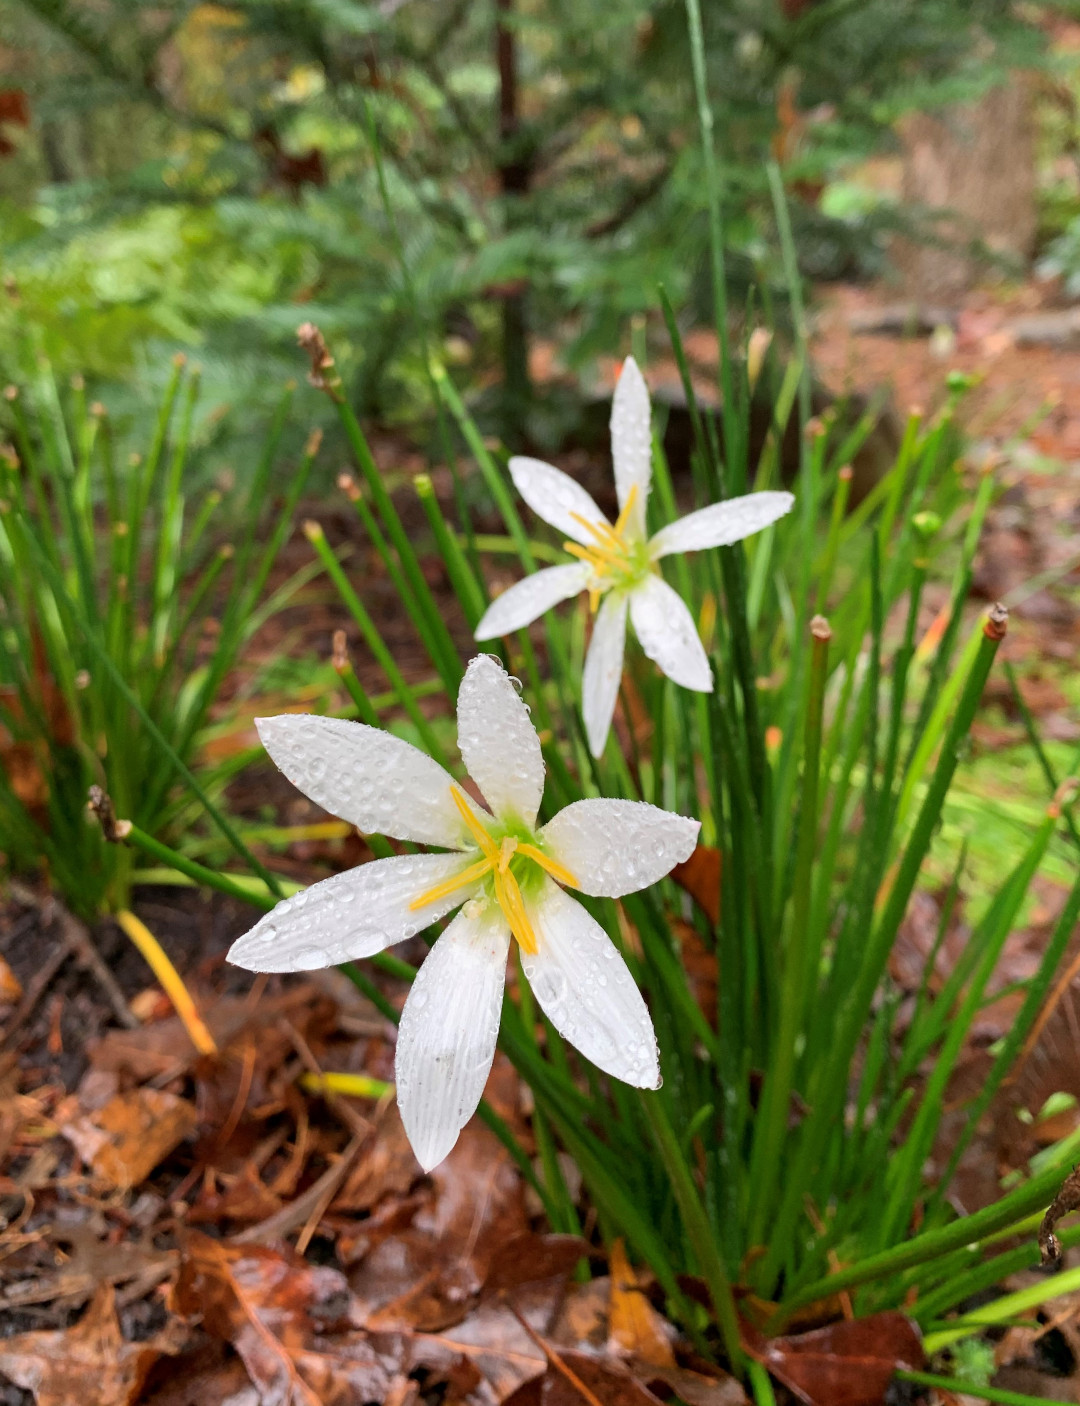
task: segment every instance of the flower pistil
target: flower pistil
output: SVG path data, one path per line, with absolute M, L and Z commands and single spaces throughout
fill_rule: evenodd
M 593 546 L 585 546 L 567 540 L 563 545 L 566 551 L 589 565 L 593 572 L 594 582 L 589 588 L 591 611 L 596 612 L 603 587 L 613 584 L 621 578 L 629 580 L 639 573 L 631 544 L 623 536 L 638 494 L 638 487 L 633 484 L 614 527 L 603 521 L 592 521 L 574 511 L 568 515 L 594 538 Z
M 535 844 L 512 835 L 504 835 L 498 844 L 474 812 L 456 785 L 450 789 L 453 802 L 484 857 L 441 884 L 424 892 L 410 903 L 410 910 L 415 911 L 491 874 L 494 896 L 522 950 L 531 955 L 538 951 L 536 934 L 528 915 L 517 878 L 510 867 L 517 855 L 539 866 L 561 883 L 576 888 L 579 882 L 570 871 L 549 857 Z

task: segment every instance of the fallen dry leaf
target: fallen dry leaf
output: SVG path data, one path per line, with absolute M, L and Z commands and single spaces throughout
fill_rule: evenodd
M 661 1399 L 652 1392 L 622 1362 L 599 1358 L 574 1350 L 560 1350 L 557 1355 L 558 1366 L 551 1364 L 543 1375 L 526 1383 L 507 1399 L 503 1406 L 582 1406 L 587 1399 L 579 1386 L 578 1382 L 603 1406 L 661 1406 Z
M 925 1361 L 919 1332 L 903 1313 L 889 1311 L 850 1321 L 846 1320 L 798 1335 L 767 1339 L 744 1322 L 744 1346 L 748 1352 L 808 1406 L 881 1406 L 897 1368 L 920 1369 Z
M 66 1406 L 92 1400 L 95 1406 L 128 1406 L 136 1400 L 152 1366 L 163 1354 L 175 1352 L 178 1342 L 175 1328 L 168 1328 L 151 1339 L 132 1343 L 123 1340 L 115 1308 L 115 1294 L 110 1284 L 101 1285 L 80 1321 L 67 1330 L 29 1332 L 0 1340 L 0 1370 L 17 1385 L 34 1393 L 36 1406 Z
M 61 1131 L 74 1146 L 79 1156 L 99 1178 L 118 1188 L 129 1188 L 139 1185 L 168 1154 L 195 1131 L 197 1120 L 195 1106 L 175 1095 L 147 1087 L 116 1094 L 102 1107 L 71 1119 L 62 1125 Z
M 675 1367 L 675 1360 L 667 1323 L 653 1307 L 643 1291 L 647 1276 L 640 1279 L 628 1260 L 622 1240 L 617 1238 L 612 1245 L 609 1256 L 610 1274 L 610 1341 L 618 1350 L 657 1367 Z
M 692 896 L 714 925 L 719 923 L 721 868 L 721 854 L 716 847 L 698 845 L 688 860 L 675 866 L 669 875 Z
M 570 1274 L 581 1259 L 589 1254 L 589 1246 L 581 1237 L 565 1234 L 541 1234 L 527 1230 L 498 1247 L 491 1261 L 484 1287 L 486 1294 L 512 1290 L 529 1283 L 535 1283 Z
M 6 960 L 0 957 L 0 1006 L 7 1005 L 14 1005 L 22 996 L 22 986 L 15 974 Z
M 290 1250 L 253 1245 L 227 1245 L 193 1231 L 185 1239 L 181 1272 L 174 1295 L 176 1309 L 187 1317 L 200 1318 L 207 1332 L 235 1347 L 264 1406 L 349 1406 L 352 1401 L 381 1401 L 391 1378 L 386 1366 L 365 1336 L 350 1329 L 350 1297 L 346 1278 L 333 1268 L 311 1265 Z

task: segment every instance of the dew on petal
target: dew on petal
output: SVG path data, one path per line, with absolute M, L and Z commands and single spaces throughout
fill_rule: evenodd
M 297 953 L 296 962 L 299 970 L 309 969 L 313 970 L 326 967 L 331 964 L 329 955 L 323 948 L 316 946 L 301 948 Z

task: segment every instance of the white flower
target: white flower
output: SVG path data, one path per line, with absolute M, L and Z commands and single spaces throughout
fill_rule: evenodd
M 583 714 L 591 750 L 597 758 L 602 754 L 612 719 L 622 671 L 627 613 L 645 653 L 675 682 L 691 690 L 711 692 L 712 681 L 707 658 L 687 605 L 661 577 L 657 563 L 664 556 L 732 544 L 771 524 L 789 511 L 794 500 L 789 492 L 762 491 L 712 504 L 668 525 L 649 540 L 646 536 L 646 504 L 651 482 L 651 418 L 646 382 L 632 357 L 627 359 L 616 388 L 611 415 L 612 454 L 620 516 L 612 526 L 587 492 L 564 472 L 532 458 L 512 457 L 509 468 L 518 492 L 538 515 L 572 539 L 563 545 L 579 562 L 542 570 L 513 585 L 493 602 L 477 626 L 474 638 L 484 642 L 524 627 L 558 603 L 588 589 L 596 618 L 583 675 Z
M 393 734 L 349 721 L 301 714 L 257 719 L 260 737 L 274 762 L 307 797 L 360 829 L 451 851 L 398 856 L 362 864 L 283 901 L 231 947 L 229 961 L 257 972 L 297 971 L 367 957 L 416 934 L 460 906 L 462 910 L 441 934 L 415 979 L 403 1011 L 396 1053 L 397 1097 L 406 1131 L 421 1165 L 428 1170 L 445 1158 L 479 1102 L 495 1054 L 510 936 L 520 944 L 523 969 L 543 1010 L 559 1033 L 604 1071 L 637 1087 L 654 1088 L 660 1083 L 656 1041 L 648 1010 L 622 958 L 602 928 L 560 885 L 597 897 L 618 897 L 653 884 L 694 851 L 700 823 L 636 801 L 592 799 L 575 802 L 537 829 L 545 775 L 539 739 L 514 683 L 494 657 L 481 654 L 469 663 L 458 696 L 458 737 L 462 760 L 492 809 L 479 808 L 436 762 Z

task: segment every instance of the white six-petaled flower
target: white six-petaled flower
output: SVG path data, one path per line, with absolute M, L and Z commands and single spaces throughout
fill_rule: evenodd
M 610 728 L 622 672 L 627 613 L 644 651 L 670 679 L 689 689 L 710 693 L 713 684 L 707 658 L 686 603 L 661 577 L 658 562 L 665 556 L 732 544 L 775 522 L 790 510 L 794 497 L 788 492 L 760 491 L 710 505 L 667 525 L 649 539 L 646 534 L 646 506 L 652 478 L 651 410 L 647 386 L 633 358 L 627 359 L 615 390 L 610 423 L 615 484 L 621 514 L 612 525 L 585 489 L 559 469 L 532 458 L 512 457 L 509 468 L 518 491 L 537 515 L 572 539 L 563 545 L 578 561 L 538 571 L 509 588 L 494 601 L 477 625 L 474 638 L 484 642 L 524 627 L 558 603 L 587 590 L 597 614 L 583 673 L 583 713 L 590 749 L 600 757 Z
M 540 743 L 524 702 L 498 660 L 482 654 L 469 663 L 458 696 L 458 741 L 463 762 L 491 809 L 484 810 L 430 757 L 388 732 L 345 720 L 299 714 L 257 719 L 259 735 L 275 764 L 308 798 L 360 829 L 450 851 L 395 856 L 362 864 L 284 900 L 232 946 L 229 961 L 256 972 L 302 971 L 373 955 L 461 908 L 437 940 L 415 979 L 403 1010 L 396 1052 L 397 1097 L 406 1132 L 422 1167 L 429 1170 L 446 1156 L 479 1103 L 494 1056 L 511 934 L 519 944 L 524 972 L 543 1010 L 559 1033 L 602 1070 L 633 1085 L 651 1089 L 659 1085 L 657 1046 L 648 1008 L 608 934 L 564 888 L 599 897 L 618 897 L 657 882 L 694 850 L 700 823 L 637 801 L 586 799 L 570 804 L 542 827 L 535 826 L 545 779 Z

